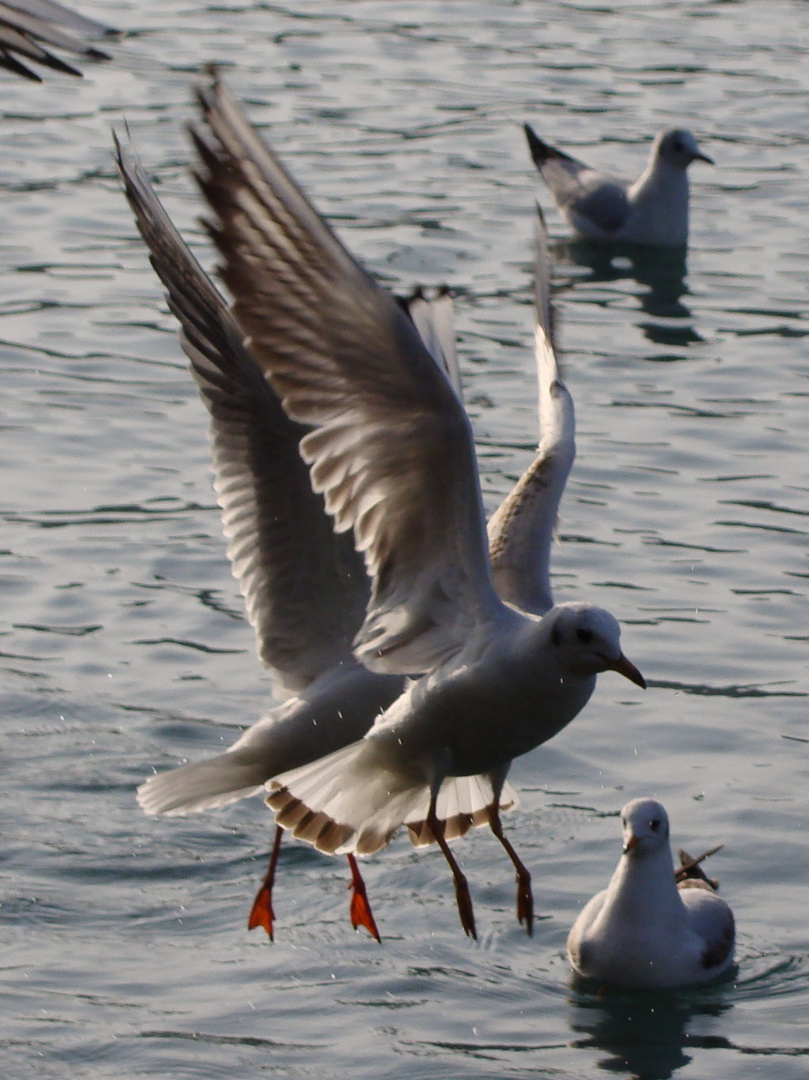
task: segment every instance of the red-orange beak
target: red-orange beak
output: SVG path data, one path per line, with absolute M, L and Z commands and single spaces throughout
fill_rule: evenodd
M 622 850 L 624 854 L 629 853 L 637 847 L 639 842 L 637 838 L 633 833 L 624 845 Z
M 603 657 L 604 661 L 609 669 L 616 671 L 641 688 L 646 690 L 646 682 L 642 674 L 631 661 L 630 662 L 622 653 L 617 660 L 613 660 Z

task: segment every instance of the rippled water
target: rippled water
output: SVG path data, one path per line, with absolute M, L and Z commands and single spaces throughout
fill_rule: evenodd
M 809 8 L 801 0 L 607 3 L 309 1 L 293 4 L 144 2 L 115 5 L 115 21 L 132 34 L 80 84 L 57 78 L 33 87 L 0 75 L 0 349 L 4 371 L 0 699 L 4 729 L 0 1063 L 5 1077 L 132 1077 L 544 1077 L 805 1078 L 809 1053 L 809 849 L 807 842 L 809 583 L 807 92 Z M 463 938 L 443 860 L 399 840 L 366 867 L 384 946 L 350 932 L 344 864 L 290 843 L 283 853 L 275 946 L 244 928 L 271 829 L 260 801 L 184 820 L 153 821 L 136 810 L 133 788 L 148 771 L 214 752 L 258 715 L 270 695 L 227 563 L 208 475 L 206 420 L 113 171 L 109 129 L 126 121 L 176 220 L 204 248 L 183 125 L 192 117 L 189 85 L 205 60 L 227 64 L 232 87 L 355 252 L 392 287 L 447 282 L 456 290 L 466 397 L 474 417 L 487 502 L 493 507 L 528 461 L 536 434 L 531 346 L 530 241 L 535 196 L 548 207 L 523 145 L 521 122 L 598 165 L 637 174 L 656 128 L 673 122 L 694 128 L 718 166 L 692 168 L 692 241 L 687 267 L 571 245 L 558 215 L 550 210 L 566 377 L 578 405 L 579 447 L 554 558 L 556 596 L 601 602 L 622 619 L 626 650 L 651 680 L 646 695 L 606 675 L 587 709 L 562 735 L 515 765 L 522 803 L 507 825 L 534 874 L 540 922 L 529 940 L 514 921 L 512 873 L 494 839 L 481 831 L 459 845 L 476 901 L 481 942 Z M 580 905 L 607 880 L 618 854 L 618 808 L 637 794 L 658 794 L 670 811 L 675 841 L 694 849 L 724 842 L 711 868 L 737 913 L 738 977 L 718 987 L 664 996 L 592 995 L 569 985 L 563 940 Z M 85 13 L 110 20 L 109 5 L 82 0 Z

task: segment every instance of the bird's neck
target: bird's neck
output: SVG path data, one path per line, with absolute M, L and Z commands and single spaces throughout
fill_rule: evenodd
M 633 219 L 637 228 L 642 228 L 648 242 L 670 245 L 681 245 L 687 242 L 688 229 L 689 185 L 686 171 L 664 162 L 658 162 L 653 167 L 649 166 L 627 193 L 632 205 Z
M 628 191 L 628 197 L 632 204 L 634 215 L 641 213 L 648 207 L 649 213 L 657 215 L 662 219 L 659 224 L 661 229 L 681 228 L 683 222 L 687 222 L 689 198 L 689 182 L 686 170 L 663 161 L 659 161 L 646 167 L 643 173 Z
M 640 922 L 651 915 L 657 920 L 682 918 L 684 909 L 676 884 L 670 853 L 666 848 L 657 851 L 643 856 L 631 853 L 623 855 L 615 871 L 609 890 L 608 904 L 611 911 L 603 913 L 608 917 L 617 916 L 623 921 Z

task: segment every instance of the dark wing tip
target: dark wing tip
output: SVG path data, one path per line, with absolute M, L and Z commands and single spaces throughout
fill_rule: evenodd
M 554 148 L 551 147 L 538 137 L 532 127 L 526 121 L 523 126 L 529 149 L 533 160 L 538 167 L 542 165 L 552 154 Z
M 707 970 L 718 967 L 726 962 L 731 954 L 735 944 L 735 921 L 731 912 L 728 908 L 729 921 L 720 937 L 714 941 L 706 944 L 701 957 L 703 967 Z
M 543 141 L 528 123 L 524 123 L 523 127 L 533 161 L 540 170 L 547 161 L 554 159 L 565 161 L 576 161 L 571 156 Z

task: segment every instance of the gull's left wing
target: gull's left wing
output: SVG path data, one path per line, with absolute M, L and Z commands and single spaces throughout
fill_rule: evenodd
M 525 611 L 541 615 L 553 606 L 549 566 L 551 548 L 561 499 L 575 455 L 575 423 L 572 397 L 561 380 L 553 339 L 553 312 L 550 295 L 551 266 L 544 220 L 537 206 L 534 271 L 537 322 L 535 344 L 539 391 L 539 417 L 540 439 L 537 456 L 490 520 L 488 528 L 493 579 L 499 598 Z

